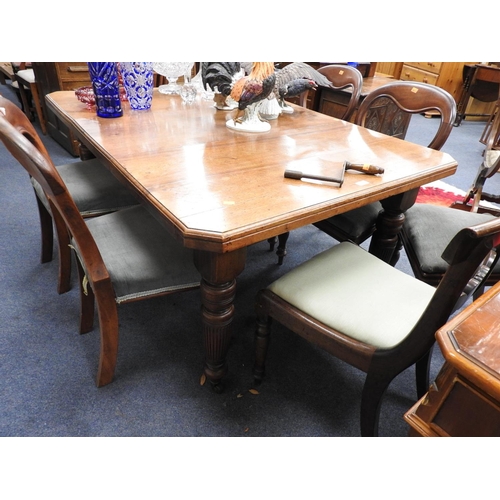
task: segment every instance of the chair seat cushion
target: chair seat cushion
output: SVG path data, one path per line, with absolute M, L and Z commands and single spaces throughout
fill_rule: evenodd
M 350 337 L 378 348 L 389 348 L 397 344 L 408 335 L 422 314 L 435 292 L 434 288 L 390 266 L 361 248 L 349 242 L 343 242 L 319 254 L 272 283 L 268 288 L 298 309 L 310 315 L 329 327 Z
M 201 277 L 194 265 L 192 252 L 174 239 L 146 209 L 139 205 L 130 208 L 85 220 L 95 240 L 111 278 L 115 291 L 117 304 L 140 297 L 199 287 Z M 77 246 L 73 240 L 72 245 Z
M 495 216 L 488 214 L 472 213 L 467 211 L 441 206 L 426 204 L 416 204 L 406 212 L 403 228 L 404 234 L 417 258 L 421 272 L 425 274 L 444 274 L 448 268 L 448 264 L 440 257 L 448 244 L 461 229 L 491 220 Z M 496 270 L 500 269 L 497 263 Z
M 357 241 L 367 230 L 375 225 L 379 213 L 383 208 L 380 202 L 376 202 L 360 207 L 332 217 L 320 222 L 323 227 L 327 224 L 334 226 L 335 229 L 349 236 L 353 241 Z M 327 228 L 322 229 L 328 232 Z
M 138 203 L 129 190 L 120 183 L 98 159 L 92 159 L 84 161 L 78 161 L 56 167 L 83 217 L 88 217 L 98 215 L 134 205 Z M 38 196 L 48 209 L 48 204 L 42 189 L 36 180 L 31 179 Z
M 19 70 L 16 74 L 16 75 L 24 80 L 29 83 L 35 83 L 35 79 L 34 70 L 30 68 L 29 69 Z

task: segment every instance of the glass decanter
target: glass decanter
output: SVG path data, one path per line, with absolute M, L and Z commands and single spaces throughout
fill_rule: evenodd
M 195 62 L 155 62 L 152 68 L 159 74 L 167 78 L 168 84 L 161 85 L 158 89 L 160 93 L 167 94 L 179 94 L 180 86 L 177 81 L 180 76 L 190 73 Z

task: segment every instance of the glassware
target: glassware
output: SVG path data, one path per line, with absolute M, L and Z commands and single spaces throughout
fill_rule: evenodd
M 119 117 L 123 115 L 123 111 L 121 105 L 118 78 L 117 64 L 114 62 L 87 62 L 95 97 L 97 115 L 104 118 L 108 118 Z
M 189 104 L 193 103 L 196 97 L 197 93 L 197 89 L 195 83 L 192 82 L 190 73 L 185 75 L 184 76 L 184 83 L 180 89 L 180 95 L 184 103 Z
M 201 73 L 202 75 L 201 62 L 200 64 L 200 68 L 197 74 L 193 77 L 192 82 L 196 87 L 197 93 L 201 95 L 202 100 L 213 101 L 214 97 L 214 93 L 208 85 L 204 87 L 202 78 Z
M 167 94 L 180 94 L 180 85 L 176 83 L 180 76 L 190 73 L 195 62 L 157 62 L 153 64 L 154 70 L 161 75 L 166 77 L 168 81 L 168 84 L 162 85 L 158 89 L 160 93 Z
M 120 66 L 123 82 L 131 109 L 140 110 L 150 109 L 152 103 L 153 89 L 153 62 L 121 62 Z
M 78 100 L 85 104 L 87 109 L 92 110 L 95 105 L 95 97 L 93 89 L 91 86 L 84 86 L 75 90 L 75 95 L 77 96 Z

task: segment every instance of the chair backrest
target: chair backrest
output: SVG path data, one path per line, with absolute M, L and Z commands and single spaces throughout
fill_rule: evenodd
M 318 69 L 318 72 L 324 75 L 332 83 L 331 88 L 335 90 L 341 90 L 351 87 L 351 96 L 347 107 L 344 113 L 340 118 L 348 121 L 355 110 L 359 100 L 363 84 L 363 77 L 360 71 L 353 66 L 339 65 L 326 65 Z
M 452 96 L 446 91 L 436 86 L 417 82 L 395 81 L 384 85 L 374 90 L 367 95 L 359 107 L 356 117 L 356 124 L 375 130 L 379 129 L 378 117 L 372 114 L 367 122 L 368 113 L 377 99 L 388 99 L 402 111 L 407 113 L 414 114 L 430 111 L 438 111 L 442 120 L 435 135 L 428 146 L 438 151 L 444 145 L 452 130 L 456 115 L 456 104 Z
M 500 254 L 500 218 L 495 218 L 487 222 L 463 229 L 457 233 L 443 252 L 442 257 L 449 265 L 448 269 L 439 284 L 430 303 L 417 324 L 400 347 L 402 352 L 410 353 L 407 356 L 422 355 L 430 349 L 434 342 L 434 334 L 426 339 L 426 332 L 435 332 L 448 321 L 450 315 L 459 308 L 485 283 L 497 261 Z
M 85 264 L 89 279 L 99 275 L 99 279 L 109 279 L 109 275 L 103 263 L 101 255 L 89 230 L 66 186 L 34 128 L 24 113 L 14 104 L 0 95 L 0 139 L 9 151 L 35 180 L 40 184 L 46 197 L 50 204 L 52 216 L 62 219 L 80 249 L 80 254 L 87 257 Z
M 1 115 L 23 134 L 26 133 L 28 138 L 40 153 L 49 158 L 49 154 L 42 141 L 31 123 L 20 109 L 9 100 L 5 98 L 0 94 L 0 109 L 6 110 L 3 112 L 0 111 L 0 117 Z

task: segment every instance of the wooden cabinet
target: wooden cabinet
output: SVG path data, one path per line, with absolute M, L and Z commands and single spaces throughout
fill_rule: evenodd
M 471 436 L 475 437 L 500 436 L 500 324 L 498 320 L 500 316 L 500 283 L 498 283 L 451 320 L 437 332 L 436 338 L 446 362 L 426 395 L 405 414 L 405 420 L 410 424 L 410 436 Z
M 465 63 L 461 62 L 404 62 L 399 77 L 400 80 L 416 81 L 435 85 L 449 92 L 458 103 L 463 87 L 463 68 Z
M 464 68 L 466 65 L 477 64 L 474 62 L 398 62 L 394 63 L 377 63 L 377 71 L 385 75 L 389 74 L 398 79 L 409 81 L 415 81 L 432 84 L 444 89 L 450 93 L 458 104 L 463 93 L 464 89 Z M 492 111 L 492 104 L 488 102 L 483 102 L 472 98 L 465 112 L 469 115 L 476 115 L 476 119 L 481 118 L 484 120 Z
M 401 80 L 421 82 L 422 83 L 427 83 L 432 85 L 436 85 L 439 78 L 439 69 L 442 63 L 414 63 L 414 67 L 408 64 L 403 64 L 402 70 L 400 78 Z M 432 69 L 436 70 L 434 72 L 428 71 Z M 434 67 L 431 65 L 434 64 Z
M 59 120 L 56 116 L 45 104 L 45 95 L 58 90 L 75 90 L 80 87 L 91 85 L 87 64 L 84 62 L 39 62 L 33 64 L 36 79 L 39 85 L 45 115 L 48 134 L 61 145 L 71 154 L 75 156 L 79 156 L 79 143 L 75 138 L 67 126 Z

